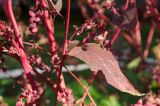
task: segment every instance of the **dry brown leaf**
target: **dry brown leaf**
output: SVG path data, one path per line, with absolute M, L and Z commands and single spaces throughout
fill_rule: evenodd
M 53 9 L 57 9 L 55 10 L 59 13 L 61 11 L 63 4 L 62 5 L 62 0 L 58 0 L 55 5 L 52 0 L 47 0 L 50 8 L 52 10 Z
M 140 93 L 132 86 L 132 85 L 129 81 L 123 74 L 120 69 L 117 61 L 114 57 L 112 53 L 108 50 L 108 51 L 103 50 L 98 44 L 90 43 L 89 43 L 84 46 L 85 47 L 80 46 L 74 47 L 69 53 L 70 56 L 73 56 L 80 59 L 85 62 L 85 63 L 89 65 L 89 66 L 92 71 L 96 71 L 96 72 L 100 70 L 102 71 L 106 79 L 109 84 L 123 92 L 125 92 L 129 93 L 133 95 L 140 96 L 144 95 Z

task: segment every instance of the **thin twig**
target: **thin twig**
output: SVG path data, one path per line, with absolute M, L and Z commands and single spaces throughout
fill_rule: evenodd
M 47 11 L 48 10 L 44 11 L 44 13 L 43 17 L 47 31 L 48 38 L 50 47 L 50 50 L 52 55 L 52 59 L 55 59 L 51 61 L 53 61 L 53 63 L 55 63 L 59 60 L 57 59 L 58 57 L 58 56 L 56 48 L 57 48 L 56 45 L 55 37 L 54 28 L 54 17 L 53 20 L 51 16 L 50 18 L 49 15 Z M 40 0 L 40 3 L 42 7 L 47 7 L 47 6 L 44 0 Z
M 57 86 L 54 102 L 54 106 L 57 106 L 58 92 L 60 87 L 60 83 L 63 87 L 64 85 L 65 84 L 61 84 L 62 69 L 64 62 L 64 61 L 66 57 L 67 44 L 67 40 L 69 28 L 70 20 L 70 10 L 71 0 L 67 0 L 67 11 L 65 23 L 65 30 L 64 39 L 64 43 L 62 44 L 64 44 L 62 53 L 62 57 L 60 65 L 59 70 L 57 74 Z
M 155 30 L 156 24 L 153 22 L 152 22 L 148 36 L 147 43 L 146 41 L 146 46 L 143 53 L 143 59 L 147 58 L 149 51 L 149 50 L 152 40 Z
M 79 28 L 78 26 L 78 30 L 77 28 L 75 32 L 74 30 L 74 32 L 69 39 L 69 41 L 73 40 L 73 39 L 81 28 L 83 27 L 83 23 Z
M 141 38 L 141 34 L 140 23 L 137 19 L 137 24 L 135 29 L 135 33 L 131 34 L 131 35 L 134 40 L 134 44 L 136 45 L 136 49 L 138 52 L 138 54 L 139 52 L 141 56 L 142 54 L 142 47 Z
M 124 11 L 128 8 L 129 2 L 131 0 L 125 0 L 126 2 L 124 6 L 122 8 L 123 12 Z
M 92 97 L 88 91 L 88 87 L 87 89 L 82 83 L 70 70 L 64 65 L 64 67 L 69 73 L 73 78 L 74 76 L 74 78 L 80 85 L 85 91 L 85 92 L 88 96 L 94 105 L 95 106 L 96 106 L 96 104 Z M 91 82 L 92 82 L 92 81 L 91 80 Z
M 96 72 L 92 72 L 92 74 L 90 78 L 89 79 L 87 88 L 86 89 L 88 93 L 90 86 L 93 82 L 95 78 L 96 74 Z M 87 94 L 86 91 L 82 97 L 81 104 L 79 105 L 83 105 L 84 101 L 86 97 Z
M 114 35 L 113 36 L 112 40 L 111 41 L 111 47 L 115 41 L 118 37 L 120 33 L 121 29 L 120 26 L 116 31 Z
M 86 6 L 84 6 L 84 5 L 81 1 L 77 1 L 79 2 L 77 3 L 80 8 L 82 16 L 86 19 L 89 19 L 90 17 L 90 16 L 87 10 Z

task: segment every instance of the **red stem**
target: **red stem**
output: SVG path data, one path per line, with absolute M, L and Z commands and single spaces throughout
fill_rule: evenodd
M 71 3 L 70 2 L 72 1 L 68 0 L 67 1 L 67 11 L 65 25 L 65 30 L 64 41 L 63 54 L 64 56 L 66 54 L 67 46 L 67 40 L 69 28 L 70 20 L 70 5 Z
M 152 40 L 155 30 L 156 24 L 153 22 L 152 22 L 148 36 L 148 37 L 147 41 L 146 46 L 143 53 L 143 59 L 147 58 L 149 51 L 149 50 Z
M 57 106 L 57 101 L 58 91 L 60 87 L 61 82 L 62 70 L 62 66 L 63 66 L 66 55 L 67 45 L 67 40 L 69 28 L 70 20 L 70 5 L 71 1 L 69 0 L 67 0 L 67 11 L 65 23 L 65 30 L 64 39 L 64 43 L 62 44 L 64 44 L 62 53 L 63 53 L 60 66 L 59 69 L 57 84 L 57 89 L 54 102 L 54 106 Z
M 52 17 L 49 17 L 49 15 L 47 11 L 45 11 L 43 16 L 45 24 L 47 31 L 49 41 L 50 49 L 52 56 L 52 60 L 53 64 L 51 65 L 56 65 L 60 64 L 58 63 L 58 59 L 59 61 L 57 52 L 56 48 L 56 44 L 55 39 L 54 35 L 55 37 L 54 32 L 54 24 L 53 26 L 54 22 L 53 23 L 54 19 L 52 21 Z M 55 68 L 57 78 L 59 79 L 60 75 L 61 76 L 60 72 L 61 74 L 61 70 L 59 70 L 60 68 L 58 67 L 60 66 L 56 67 L 56 70 Z M 47 6 L 44 0 L 40 0 L 40 3 L 42 7 L 47 7 Z M 58 86 L 55 91 L 56 91 L 56 95 L 55 93 L 56 97 L 55 102 L 54 101 L 55 106 L 57 105 L 57 100 L 58 90 Z M 63 84 L 65 87 L 65 84 L 63 78 L 62 79 Z M 59 80 L 59 84 L 57 80 L 57 82 L 59 85 L 60 81 Z
M 118 37 L 121 30 L 120 26 L 116 31 L 114 35 L 113 36 L 112 40 L 111 41 L 111 47 L 115 41 Z
M 15 35 L 17 42 L 12 42 L 15 48 L 18 50 L 21 63 L 22 66 L 27 77 L 31 84 L 33 89 L 37 89 L 36 82 L 35 84 L 33 76 L 30 74 L 30 72 L 32 69 L 28 62 L 27 57 L 24 51 L 24 47 L 22 39 L 20 35 L 18 26 L 15 18 L 13 13 L 12 6 L 12 0 L 10 0 L 2 2 L 4 3 L 3 7 L 6 14 L 8 18 L 11 22 L 13 26 L 15 33 Z
M 124 11 L 128 8 L 129 2 L 131 0 L 125 0 L 126 2 L 123 8 L 121 9 Z
M 56 44 L 54 36 L 55 36 L 54 33 L 54 27 L 53 23 L 54 24 L 53 22 L 54 18 L 52 21 L 52 17 L 49 17 L 49 15 L 47 11 L 45 11 L 44 14 L 43 18 L 44 18 L 45 25 L 47 29 L 47 31 L 49 42 L 50 48 L 52 55 L 52 61 L 54 64 L 52 65 L 58 65 L 58 67 L 55 67 L 56 74 L 58 79 L 57 84 L 56 95 L 55 93 L 56 97 L 54 98 L 56 98 L 54 103 L 55 105 L 56 106 L 57 104 L 57 102 L 58 88 L 59 90 L 58 86 L 60 83 L 62 83 L 60 84 L 64 86 L 62 87 L 65 87 L 65 83 L 63 78 L 63 74 L 62 76 L 61 71 L 62 67 L 60 65 L 59 67 L 58 59 L 59 61 L 58 55 L 56 49 Z M 69 24 L 68 20 L 67 22 L 65 34 L 65 39 L 67 39 Z M 47 6 L 44 0 L 40 0 L 40 3 L 42 7 L 47 7 Z M 67 15 L 67 17 L 70 17 L 70 15 Z M 63 63 L 64 62 L 63 58 L 62 59 L 63 62 L 60 63 Z M 60 77 L 61 79 L 62 82 L 60 82 Z M 66 44 L 66 43 L 67 42 L 63 43 Z
M 52 55 L 52 59 L 54 60 L 52 60 L 54 64 L 58 61 L 58 55 L 56 49 L 56 45 L 55 39 L 54 35 L 55 37 L 54 30 L 54 24 L 53 26 L 54 22 L 53 23 L 54 19 L 52 21 L 52 17 L 49 17 L 49 15 L 47 11 L 44 11 L 44 15 L 43 16 L 45 24 L 47 31 L 47 33 L 49 41 L 50 49 Z M 44 0 L 40 0 L 41 6 L 43 7 L 47 7 L 47 6 Z
M 88 92 L 90 84 L 92 83 L 94 79 L 93 77 L 90 82 L 90 83 L 89 82 L 87 89 L 82 83 L 71 71 L 64 65 L 64 67 L 68 72 L 80 85 L 85 91 L 85 95 L 86 93 L 94 105 L 95 106 L 96 106 L 96 104 L 89 92 Z M 97 73 L 94 73 L 94 77 L 96 74 Z
M 78 1 L 78 5 L 80 8 L 82 16 L 86 19 L 89 19 L 90 17 L 90 16 L 87 10 L 86 6 L 84 6 L 84 4 L 80 1 Z
M 136 51 L 140 56 L 141 54 L 138 48 L 137 49 L 137 44 L 135 42 L 132 37 L 131 37 L 126 33 L 122 31 L 122 34 L 128 43 L 135 48 Z
M 89 89 L 94 80 L 97 73 L 95 71 L 93 72 L 92 73 L 92 74 L 88 81 L 88 85 L 86 89 L 86 91 L 89 91 Z M 87 94 L 87 92 L 85 92 L 82 98 L 81 102 L 81 106 L 83 106 L 83 104 Z
M 81 28 L 84 26 L 82 24 L 78 29 L 77 28 L 75 32 L 74 30 L 74 32 L 69 39 L 69 41 L 73 40 L 73 39 Z
M 127 34 L 123 32 L 122 33 L 122 34 L 126 40 L 130 45 L 134 46 L 134 42 L 132 38 L 133 37 L 131 37 Z
M 19 29 L 15 18 L 14 15 L 12 8 L 12 0 L 8 0 L 7 4 L 8 10 L 7 8 L 8 12 L 7 10 L 8 13 L 6 13 L 13 26 L 15 32 L 15 36 L 18 41 L 18 42 L 21 48 L 22 47 L 24 50 L 23 42 L 20 36 Z

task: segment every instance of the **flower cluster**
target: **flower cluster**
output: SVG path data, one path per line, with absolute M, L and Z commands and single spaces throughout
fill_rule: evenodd
M 28 59 L 31 65 L 35 65 L 39 68 L 46 71 L 47 72 L 51 71 L 50 70 L 48 66 L 42 61 L 42 57 L 33 55 L 32 54 L 29 58 L 28 56 Z
M 60 91 L 58 93 L 58 99 L 62 104 L 66 104 L 68 106 L 73 106 L 74 99 L 72 94 L 72 90 L 65 88 L 60 88 Z
M 38 31 L 37 24 L 38 23 L 41 21 L 41 16 L 43 15 L 43 11 L 35 7 L 36 8 L 32 8 L 34 9 L 29 11 L 30 20 L 28 21 L 30 21 L 30 25 L 29 30 L 31 34 L 32 32 L 32 34 L 37 32 Z
M 39 93 L 35 90 L 29 89 L 25 89 L 19 97 L 18 102 L 17 100 L 16 106 L 25 106 L 25 104 L 34 104 L 34 102 L 40 98 L 40 97 Z
M 73 35 L 79 36 L 80 34 L 84 32 L 85 29 L 89 30 L 94 27 L 96 26 L 96 25 L 93 19 L 89 19 L 91 20 L 86 20 L 86 22 L 79 27 L 75 25 L 73 26 L 75 30 L 74 34 Z
M 36 5 L 30 9 L 29 14 L 30 18 L 29 21 L 30 23 L 29 30 L 31 34 L 36 33 L 38 31 L 37 24 L 38 23 L 42 22 L 41 21 L 42 16 L 44 15 L 44 11 L 47 10 L 49 10 L 45 7 L 41 6 L 39 1 L 36 1 Z

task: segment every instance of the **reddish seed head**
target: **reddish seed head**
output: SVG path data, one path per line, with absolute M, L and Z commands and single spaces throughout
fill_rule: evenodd
M 40 18 L 39 17 L 35 17 L 34 20 L 36 22 L 40 22 Z
M 32 11 L 29 11 L 29 16 L 34 17 L 37 15 Z
M 36 27 L 32 29 L 32 33 L 34 33 L 38 32 L 38 28 Z
M 36 24 L 37 23 L 32 23 L 31 22 L 30 27 L 34 28 L 37 27 Z
M 36 26 L 35 28 L 31 27 L 29 29 L 30 33 L 33 33 L 31 34 L 38 32 L 38 28 Z
M 29 20 L 29 22 L 33 23 L 34 19 L 32 16 Z
M 22 101 L 18 101 L 16 104 L 16 106 L 23 106 L 24 105 Z

